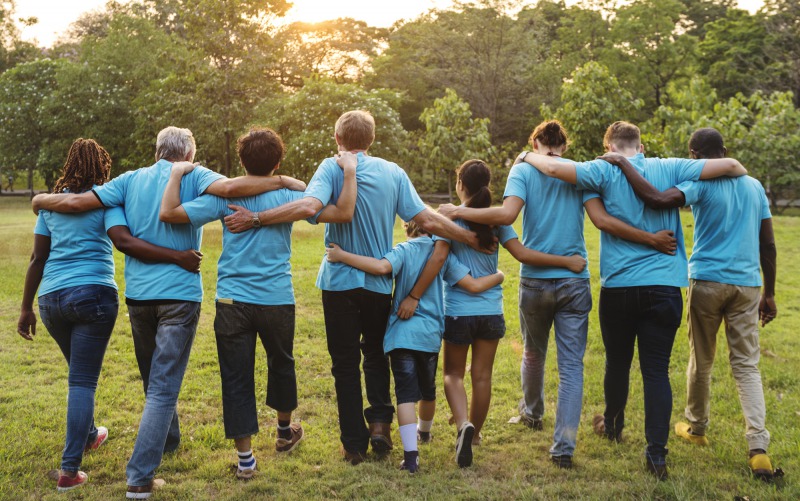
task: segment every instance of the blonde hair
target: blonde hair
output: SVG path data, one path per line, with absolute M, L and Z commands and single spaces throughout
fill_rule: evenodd
M 335 125 L 335 132 L 344 148 L 348 150 L 365 150 L 369 148 L 375 139 L 375 122 L 373 117 L 368 111 L 360 110 L 349 111 L 340 116 Z
M 608 151 L 612 144 L 618 148 L 638 148 L 641 144 L 641 137 L 640 130 L 636 125 L 623 121 L 617 121 L 608 127 L 604 136 L 603 145 Z

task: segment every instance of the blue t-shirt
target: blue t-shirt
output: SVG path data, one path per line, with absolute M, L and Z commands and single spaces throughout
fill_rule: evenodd
M 241 233 L 231 233 L 223 223 L 223 248 L 217 266 L 218 275 L 216 297 L 261 305 L 287 305 L 295 303 L 290 263 L 292 223 L 285 223 L 266 226 Z M 241 206 L 253 212 L 263 211 L 303 198 L 303 192 L 281 189 L 254 196 L 229 200 L 211 195 L 205 195 L 182 205 L 193 225 L 198 227 L 215 220 L 221 220 L 232 211 L 227 207 L 229 203 Z
M 677 241 L 676 255 L 664 254 L 649 246 L 624 240 L 604 232 L 601 233 L 600 270 L 602 287 L 624 287 L 657 285 L 683 287 L 688 286 L 687 262 L 679 209 L 656 210 L 648 208 L 636 195 L 620 169 L 602 160 L 576 163 L 577 188 L 597 192 L 584 194 L 584 201 L 600 195 L 609 214 L 635 227 L 648 232 L 672 230 Z M 663 191 L 688 180 L 698 180 L 706 160 L 645 158 L 641 153 L 628 159 L 637 171 L 657 189 Z
M 334 242 L 347 252 L 380 259 L 392 248 L 393 229 L 396 214 L 407 222 L 424 210 L 425 206 L 417 194 L 406 173 L 397 165 L 379 158 L 357 153 L 358 163 L 356 174 L 358 193 L 353 220 L 349 223 L 328 223 L 325 230 L 325 247 Z M 391 277 L 371 275 L 340 262 L 332 263 L 323 258 L 316 282 L 318 288 L 329 291 L 340 291 L 362 288 L 379 293 L 390 294 L 392 289 Z M 328 158 L 321 163 L 308 185 L 305 196 L 318 199 L 325 205 L 336 202 L 342 190 L 344 174 L 333 158 Z
M 689 274 L 691 278 L 741 286 L 760 287 L 762 283 L 760 271 L 760 230 L 762 220 L 771 218 L 768 200 L 761 184 L 750 176 L 731 178 L 725 177 L 711 180 L 681 183 L 676 187 L 684 193 L 687 205 L 691 205 L 695 223 L 693 251 L 689 263 Z
M 397 312 L 400 302 L 407 296 L 414 286 L 433 251 L 434 243 L 430 237 L 424 236 L 398 244 L 383 257 L 392 265 L 392 274 L 396 279 L 393 305 L 384 340 L 384 353 L 397 349 L 407 349 L 430 353 L 439 353 L 444 325 L 444 311 L 442 291 L 443 281 L 452 286 L 467 275 L 469 270 L 456 259 L 453 255 L 449 255 L 439 274 L 421 297 L 417 309 L 412 317 L 406 320 L 399 319 Z
M 447 316 L 467 316 L 498 315 L 503 313 L 503 298 L 502 285 L 497 285 L 483 292 L 476 294 L 471 293 L 458 286 L 449 285 L 444 288 L 445 311 Z M 471 276 L 477 278 L 497 273 L 498 257 L 497 250 L 492 254 L 485 254 L 477 251 L 465 244 L 434 236 L 434 240 L 444 240 L 450 244 L 450 252 L 454 254 L 460 263 L 467 267 Z M 501 245 L 512 239 L 517 238 L 517 234 L 511 226 L 502 225 L 494 228 L 494 232 Z M 456 218 L 455 223 L 464 228 L 469 228 L 466 222 Z
M 106 232 L 113 226 L 127 226 L 124 211 L 120 208 L 110 208 L 72 214 L 52 212 L 44 210 L 40 210 L 33 233 L 50 237 L 50 253 L 44 267 L 42 280 L 39 289 L 39 296 L 70 287 L 85 285 L 100 285 L 117 288 L 114 277 L 113 246 Z
M 540 252 L 562 256 L 581 255 L 584 259 L 588 258 L 584 237 L 584 223 L 583 192 L 568 183 L 545 175 L 527 163 L 521 163 L 512 167 L 508 177 L 504 197 L 515 196 L 524 201 L 522 242 L 525 247 Z M 544 267 L 521 264 L 520 275 L 525 278 L 544 279 L 573 278 L 590 278 L 588 266 L 581 273 L 575 273 L 566 268 L 558 267 Z
M 171 162 L 161 160 L 152 166 L 127 172 L 94 190 L 105 207 L 124 206 L 125 214 L 132 235 L 154 244 L 176 250 L 200 249 L 203 228 L 190 225 L 175 225 L 164 223 L 158 219 L 163 193 L 170 176 Z M 175 264 L 145 262 L 126 255 L 125 262 L 126 298 L 136 300 L 176 300 L 202 302 L 202 283 L 200 274 L 187 271 Z M 181 202 L 188 202 L 198 197 L 214 182 L 225 177 L 204 167 L 197 167 L 182 178 L 180 192 Z

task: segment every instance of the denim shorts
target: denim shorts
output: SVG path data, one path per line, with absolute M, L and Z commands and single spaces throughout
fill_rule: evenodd
M 461 345 L 471 345 L 476 339 L 489 340 L 498 340 L 505 336 L 505 326 L 504 315 L 494 315 L 462 316 L 459 317 L 445 316 L 445 328 L 443 338 L 446 342 Z
M 388 353 L 395 382 L 395 392 L 397 404 L 414 403 L 422 400 L 435 402 L 436 396 L 435 380 L 438 362 L 439 354 L 405 349 L 395 349 Z

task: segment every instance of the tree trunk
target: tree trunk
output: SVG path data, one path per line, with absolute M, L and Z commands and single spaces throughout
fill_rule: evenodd
M 34 170 L 33 166 L 32 166 L 28 168 L 28 188 L 30 192 L 30 198 L 32 199 L 34 195 L 33 188 L 33 176 Z
M 224 149 L 224 170 L 223 174 L 227 177 L 230 177 L 232 168 L 231 153 L 230 149 L 231 137 L 231 132 L 227 130 L 224 134 L 224 142 L 225 140 Z

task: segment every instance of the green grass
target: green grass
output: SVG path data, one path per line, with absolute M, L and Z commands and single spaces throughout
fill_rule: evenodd
M 777 320 L 762 331 L 762 373 L 768 409 L 767 424 L 773 438 L 770 452 L 774 462 L 788 472 L 784 485 L 765 485 L 748 477 L 744 425 L 722 335 L 713 375 L 711 447 L 700 449 L 670 438 L 670 481 L 658 483 L 644 471 L 642 386 L 638 368 L 633 370 L 625 442 L 615 446 L 591 434 L 590 417 L 603 409 L 603 348 L 595 309 L 591 315 L 585 374 L 584 407 L 573 471 L 561 471 L 548 464 L 548 452 L 553 429 L 557 376 L 553 346 L 547 365 L 547 407 L 544 433 L 508 424 L 520 396 L 519 367 L 521 348 L 517 310 L 518 265 L 502 250 L 501 267 L 505 272 L 507 335 L 500 344 L 494 374 L 493 401 L 473 469 L 458 470 L 453 458 L 454 429 L 446 423 L 449 415 L 439 379 L 439 404 L 434 426 L 435 442 L 421 447 L 422 473 L 412 477 L 396 468 L 402 456 L 399 446 L 389 460 L 373 460 L 354 468 L 340 460 L 335 397 L 326 347 L 320 293 L 313 285 L 322 252 L 322 229 L 301 222 L 295 225 L 293 267 L 298 306 L 295 351 L 298 372 L 300 404 L 296 414 L 306 429 L 307 439 L 290 457 L 277 457 L 273 449 L 276 412 L 261 404 L 258 412 L 263 431 L 253 439 L 261 473 L 247 484 L 233 479 L 234 451 L 223 432 L 219 378 L 213 332 L 213 296 L 221 237 L 219 224 L 208 225 L 205 232 L 203 274 L 206 293 L 200 325 L 179 401 L 184 442 L 177 453 L 166 456 L 157 474 L 169 482 L 156 499 L 346 498 L 665 499 L 729 499 L 743 495 L 755 500 L 800 498 L 795 473 L 800 470 L 800 400 L 798 396 L 800 331 L 800 263 L 793 260 L 800 252 L 800 218 L 777 217 L 775 224 L 780 259 Z M 106 499 L 125 496 L 125 465 L 133 446 L 144 399 L 135 360 L 126 309 L 123 305 L 106 357 L 97 394 L 96 421 L 110 428 L 110 440 L 101 449 L 85 456 L 82 468 L 90 474 L 90 484 L 67 495 L 58 495 L 46 472 L 59 466 L 65 426 L 67 368 L 58 349 L 41 324 L 35 341 L 27 342 L 15 334 L 24 274 L 32 245 L 33 216 L 25 199 L 0 198 L 0 324 L 5 335 L 0 347 L 0 499 Z M 685 400 L 686 328 L 680 327 L 670 367 L 674 394 L 673 424 L 681 419 Z M 598 233 L 589 223 L 586 230 L 595 300 L 598 296 Z M 258 401 L 265 397 L 266 364 L 263 355 L 257 363 Z M 116 255 L 118 284 L 123 288 L 122 255 Z M 691 241 L 691 214 L 683 213 L 687 241 Z M 399 224 L 394 237 L 402 239 Z

